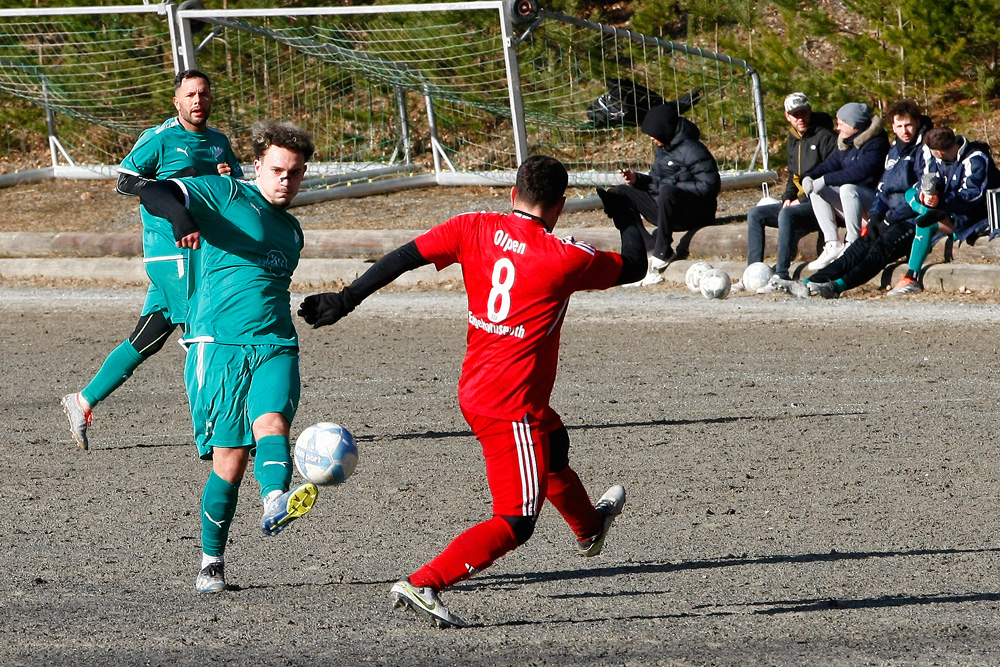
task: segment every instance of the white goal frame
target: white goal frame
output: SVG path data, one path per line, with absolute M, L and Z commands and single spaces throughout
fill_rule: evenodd
M 514 23 L 511 0 L 477 0 L 468 2 L 347 7 L 325 7 L 239 10 L 184 9 L 170 2 L 127 6 L 0 10 L 0 22 L 6 17 L 34 17 L 80 15 L 160 14 L 169 28 L 174 72 L 198 66 L 198 53 L 220 30 L 245 29 L 246 22 L 255 19 L 336 16 L 363 16 L 467 11 L 494 12 L 501 36 L 511 137 L 517 165 L 530 154 L 532 140 L 526 119 L 518 47 L 544 21 L 558 21 L 601 33 L 609 38 L 714 61 L 741 72 L 749 80 L 756 134 L 755 150 L 746 167 L 723 171 L 723 189 L 758 186 L 776 179 L 776 173 L 769 170 L 766 131 L 759 74 L 745 61 L 664 40 L 540 9 L 532 20 Z M 433 94 L 424 93 L 424 130 L 429 134 L 429 149 L 433 162 L 432 172 L 417 168 L 412 161 L 410 134 L 412 120 L 407 120 L 405 101 L 399 95 L 399 144 L 388 163 L 342 165 L 333 163 L 311 165 L 306 185 L 296 204 L 426 185 L 511 185 L 514 169 L 478 171 L 456 166 L 439 139 Z M 0 185 L 46 177 L 97 178 L 115 177 L 115 164 L 80 164 L 60 142 L 57 118 L 44 101 L 41 105 L 47 119 L 52 168 L 18 175 L 0 175 Z M 571 185 L 609 184 L 618 178 L 617 172 L 588 169 L 571 169 Z M 213 27 L 208 37 L 200 37 L 192 32 L 192 20 Z M 0 57 L 0 72 L 7 65 Z

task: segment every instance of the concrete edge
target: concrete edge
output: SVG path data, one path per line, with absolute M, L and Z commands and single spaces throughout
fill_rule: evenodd
M 57 258 L 27 258 L 23 259 L 0 259 L 0 280 L 40 280 L 86 282 L 105 282 L 115 284 L 149 284 L 142 261 L 138 258 L 107 258 L 91 259 Z M 976 264 L 933 264 L 926 270 L 923 282 L 927 291 L 944 292 L 988 292 L 1000 290 L 1000 265 Z M 350 283 L 371 265 L 370 261 L 362 259 L 302 259 L 293 277 L 293 288 L 304 289 L 326 284 Z M 460 266 L 453 265 L 440 272 L 430 265 L 407 273 L 394 282 L 395 287 L 411 289 L 427 289 L 454 288 L 460 285 L 462 277 Z M 669 287 L 684 287 L 686 270 L 695 260 L 683 260 L 672 263 L 663 273 Z M 867 284 L 878 288 L 894 284 L 906 269 L 905 264 L 892 266 Z M 711 264 L 726 271 L 734 282 L 740 278 L 746 262 L 734 260 L 712 260 Z M 792 265 L 793 274 L 804 278 L 810 273 L 802 262 Z
M 0 232 L 0 258 L 55 258 L 141 257 L 141 233 L 102 233 Z M 304 259 L 375 259 L 411 240 L 426 230 L 305 230 Z M 746 229 L 744 224 L 735 223 L 675 232 L 676 245 L 682 256 L 693 259 L 739 259 L 746 256 Z M 620 235 L 609 223 L 607 227 L 557 228 L 554 233 L 559 237 L 570 236 L 589 243 L 602 250 L 616 250 L 620 248 Z M 1000 263 L 1000 239 L 992 241 L 980 240 L 975 246 L 959 245 L 953 250 L 955 263 Z M 799 244 L 799 256 L 809 262 L 816 257 L 819 246 L 818 233 L 814 232 L 802 238 Z M 776 253 L 776 232 L 766 236 L 765 257 L 774 257 Z M 943 261 L 944 243 L 937 243 L 929 259 L 931 263 Z

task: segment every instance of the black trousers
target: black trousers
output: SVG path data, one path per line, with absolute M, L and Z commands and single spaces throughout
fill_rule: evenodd
M 657 229 L 652 238 L 652 255 L 660 259 L 667 259 L 672 253 L 672 232 L 676 229 L 695 229 L 709 225 L 714 221 L 717 205 L 717 197 L 702 197 L 673 185 L 667 184 L 661 185 L 656 199 L 645 190 L 625 184 L 616 186 L 613 190 L 627 196 L 636 207 L 642 217 L 656 225 Z
M 808 281 L 819 283 L 841 279 L 844 283 L 845 290 L 857 287 L 876 277 L 888 264 L 909 254 L 916 229 L 911 221 L 894 222 L 875 239 L 865 236 L 852 243 L 840 258 L 811 276 Z

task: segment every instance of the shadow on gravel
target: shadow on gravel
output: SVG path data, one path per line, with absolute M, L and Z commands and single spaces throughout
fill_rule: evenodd
M 779 601 L 755 603 L 749 606 L 767 606 L 771 608 L 753 611 L 759 615 L 773 615 L 791 613 L 825 611 L 833 609 L 874 609 L 916 605 L 939 604 L 959 604 L 973 602 L 1000 602 L 1000 593 L 990 592 L 982 593 L 919 595 L 890 595 L 873 598 L 843 599 L 811 599 L 796 601 Z
M 733 416 L 695 419 L 667 419 L 597 424 L 566 424 L 567 430 L 615 429 L 620 428 L 719 424 L 763 420 L 768 421 L 824 417 L 850 416 L 864 414 L 863 410 L 849 412 L 818 412 L 797 414 Z M 400 440 L 462 438 L 473 437 L 473 433 L 469 430 L 444 432 L 428 431 L 417 433 L 402 433 L 386 435 L 373 435 L 355 436 L 355 441 Z
M 91 452 L 99 452 L 103 450 L 113 450 L 118 451 L 135 449 L 160 448 L 195 447 L 191 442 L 184 443 L 138 443 L 123 445 L 117 445 L 97 446 L 90 449 Z
M 839 552 L 835 550 L 819 554 L 779 555 L 750 558 L 733 556 L 676 563 L 638 563 L 633 565 L 515 574 L 482 575 L 476 580 L 501 585 L 511 583 L 536 583 L 540 582 L 643 574 L 667 574 L 680 571 L 788 563 L 803 563 L 830 562 L 884 558 L 935 556 L 967 554 L 1000 553 L 1000 548 L 983 548 L 979 549 L 920 549 L 908 551 L 859 552 Z M 606 594 L 582 592 L 578 593 L 550 596 L 554 598 L 582 598 Z

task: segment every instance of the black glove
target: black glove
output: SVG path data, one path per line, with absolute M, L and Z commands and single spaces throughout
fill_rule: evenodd
M 354 310 L 356 305 L 350 297 L 347 288 L 341 292 L 329 292 L 307 296 L 300 305 L 298 315 L 304 318 L 306 322 L 316 328 L 323 326 L 332 325 Z
M 632 203 L 627 196 L 615 191 L 608 191 L 602 188 L 597 188 L 597 193 L 601 199 L 604 206 L 604 211 L 612 220 L 617 229 L 622 230 L 634 225 L 639 224 L 641 219 L 637 211 Z

